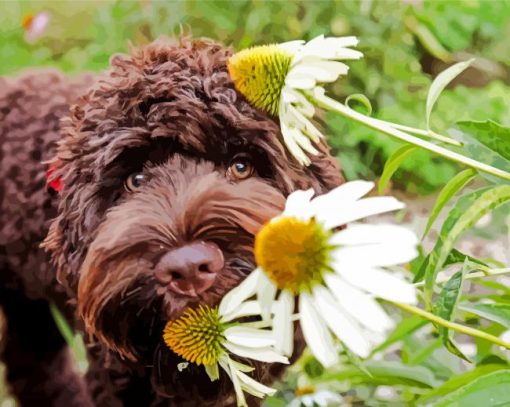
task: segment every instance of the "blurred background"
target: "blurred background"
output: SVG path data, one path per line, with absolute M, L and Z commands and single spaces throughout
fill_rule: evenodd
M 482 120 L 489 119 L 510 126 L 510 44 L 510 0 L 434 1 L 410 0 L 286 1 L 240 0 L 230 1 L 5 1 L 0 2 L 0 76 L 10 76 L 34 67 L 51 66 L 72 74 L 106 69 L 112 53 L 127 52 L 129 46 L 145 44 L 161 35 L 174 36 L 184 33 L 216 39 L 237 50 L 257 44 L 312 38 L 320 34 L 339 36 L 356 35 L 360 40 L 359 49 L 366 55 L 362 60 L 351 62 L 349 75 L 330 87 L 329 91 L 342 102 L 350 94 L 365 94 L 372 103 L 373 116 L 416 127 L 425 127 L 425 101 L 429 85 L 435 76 L 452 63 L 476 57 L 476 62 L 443 93 L 434 110 L 431 127 L 438 132 L 444 132 L 457 121 L 468 119 Z M 345 390 L 356 384 L 356 391 L 347 392 L 346 405 L 408 405 L 417 388 L 432 387 L 462 367 L 446 353 L 437 355 L 432 376 L 424 375 L 423 370 L 403 370 L 380 382 L 367 382 L 366 376 L 353 371 L 337 377 L 339 390 Z M 328 115 L 323 117 L 330 143 L 341 162 L 347 179 L 378 179 L 388 156 L 400 146 L 385 136 L 345 122 L 342 118 Z M 433 194 L 458 172 L 455 165 L 422 151 L 414 153 L 393 177 L 392 187 L 416 202 L 416 213 L 431 207 Z M 308 379 L 324 374 L 315 363 L 305 358 L 287 382 L 289 389 L 299 387 L 302 371 Z M 296 394 L 291 390 L 268 402 L 272 406 L 285 405 Z M 0 384 L 0 407 L 15 405 Z M 385 387 L 393 379 L 400 386 L 397 399 L 394 388 Z M 425 346 L 421 343 L 409 342 L 408 347 Z M 495 221 L 495 227 L 502 227 L 501 222 Z M 406 347 L 402 352 L 406 361 Z

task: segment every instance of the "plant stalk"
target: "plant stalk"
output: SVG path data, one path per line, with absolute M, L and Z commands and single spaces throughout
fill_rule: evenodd
M 323 88 L 317 88 L 312 92 L 307 92 L 307 95 L 315 100 L 321 107 L 338 113 L 356 122 L 405 142 L 415 145 L 449 159 L 506 180 L 510 180 L 510 173 L 480 162 L 424 140 L 404 132 L 383 121 L 377 120 L 359 113 L 353 110 L 341 103 L 325 95 Z
M 388 301 L 390 303 L 405 311 L 426 319 L 436 324 L 460 333 L 486 340 L 510 350 L 510 344 L 497 337 L 482 331 L 459 324 L 454 322 L 448 321 L 427 311 L 411 305 L 396 302 Z

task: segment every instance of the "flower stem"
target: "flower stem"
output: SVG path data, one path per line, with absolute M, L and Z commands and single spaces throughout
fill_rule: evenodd
M 456 153 L 438 145 L 433 144 L 420 138 L 413 136 L 394 127 L 389 123 L 366 116 L 355 111 L 335 100 L 330 98 L 324 94 L 324 89 L 320 88 L 315 88 L 314 92 L 307 92 L 307 95 L 312 98 L 322 107 L 338 113 L 356 122 L 405 142 L 412 144 L 452 160 L 493 175 L 506 180 L 510 180 L 510 173 Z
M 479 271 L 467 274 L 464 278 L 464 280 L 472 279 L 476 279 L 484 277 L 489 277 L 507 274 L 510 274 L 510 268 L 491 269 L 487 268 L 482 268 L 481 264 L 479 268 L 482 271 Z M 443 273 L 438 276 L 436 283 L 443 283 L 448 281 L 452 277 Z M 425 282 L 420 282 L 413 284 L 416 286 L 423 286 Z
M 417 128 L 415 128 L 395 123 L 391 123 L 382 121 L 377 119 L 373 119 L 378 122 L 389 125 L 394 128 L 408 133 L 419 135 L 425 137 L 431 138 L 444 143 L 453 145 L 458 147 L 462 146 L 462 143 L 458 141 L 448 137 L 442 135 L 432 131 L 432 130 L 429 131 Z
M 482 331 L 453 322 L 444 319 L 420 308 L 407 304 L 389 301 L 392 304 L 403 310 L 428 320 L 436 324 L 455 331 L 461 333 L 486 340 L 503 347 L 510 350 L 510 344 L 497 337 Z

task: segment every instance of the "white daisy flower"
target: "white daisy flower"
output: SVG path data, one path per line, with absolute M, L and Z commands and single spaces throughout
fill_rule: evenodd
M 338 60 L 360 59 L 363 53 L 349 48 L 358 45 L 357 37 L 324 38 L 323 34 L 308 42 L 300 40 L 274 45 L 258 46 L 239 52 L 229 59 L 228 69 L 236 87 L 253 105 L 279 117 L 282 134 L 285 144 L 294 157 L 303 165 L 309 165 L 311 161 L 306 153 L 317 155 L 318 151 L 311 142 L 318 143 L 323 136 L 310 120 L 315 114 L 315 107 L 302 92 L 316 89 L 320 83 L 335 82 L 340 75 L 346 75 L 349 67 Z
M 326 367 L 336 364 L 339 360 L 334 338 L 338 338 L 352 352 L 362 357 L 367 357 L 375 345 L 384 339 L 386 332 L 395 325 L 375 298 L 410 304 L 416 303 L 416 288 L 398 273 L 387 269 L 408 262 L 417 255 L 416 247 L 418 240 L 414 233 L 404 227 L 386 224 L 367 224 L 355 222 L 369 216 L 401 209 L 405 205 L 392 197 L 377 197 L 361 198 L 373 188 L 373 183 L 362 181 L 347 182 L 326 194 L 313 198 L 314 191 L 297 191 L 289 195 L 284 212 L 265 225 L 256 237 L 254 253 L 259 267 L 239 286 L 226 296 L 219 309 L 231 313 L 247 298 L 256 295 L 263 317 L 267 319 L 270 314 L 274 314 L 273 328 L 277 349 L 290 356 L 293 350 L 293 314 L 296 296 L 299 304 L 299 319 L 306 342 L 317 359 Z M 338 228 L 347 224 L 348 228 L 338 231 Z
M 235 360 L 236 357 L 246 358 L 269 363 L 282 363 L 289 364 L 288 359 L 275 349 L 275 341 L 273 331 L 266 329 L 258 329 L 249 324 L 234 321 L 245 316 L 256 315 L 260 314 L 260 308 L 238 303 L 239 307 L 228 314 L 221 311 L 225 308 L 220 304 L 220 309 L 201 305 L 196 309 L 188 309 L 180 318 L 168 322 L 163 333 L 163 339 L 169 348 L 188 362 L 198 365 L 203 365 L 211 380 L 217 380 L 219 376 L 219 366 L 223 369 L 232 381 L 237 399 L 237 406 L 242 407 L 247 407 L 244 391 L 259 398 L 274 394 L 276 390 L 259 383 L 248 375 L 254 368 Z

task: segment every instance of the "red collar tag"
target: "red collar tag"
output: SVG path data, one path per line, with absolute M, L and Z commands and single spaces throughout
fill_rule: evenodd
M 57 178 L 52 177 L 52 175 L 55 171 L 56 170 L 56 166 L 54 165 L 50 165 L 46 172 L 46 176 L 47 182 L 48 187 L 52 189 L 57 192 L 61 191 L 63 187 L 63 183 L 61 179 L 62 178 L 57 177 Z

